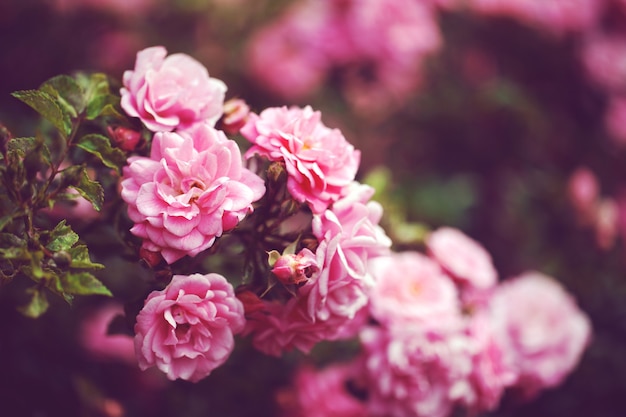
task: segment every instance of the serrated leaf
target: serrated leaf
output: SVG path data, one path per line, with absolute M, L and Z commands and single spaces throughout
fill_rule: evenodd
M 72 230 L 70 226 L 66 225 L 65 219 L 62 219 L 57 225 L 50 233 L 49 241 L 45 248 L 50 249 L 48 250 L 55 252 L 62 250 L 69 251 L 72 246 L 79 240 L 79 236 L 74 232 Z
M 86 74 L 82 73 L 76 76 L 76 80 L 85 92 L 84 96 L 85 104 L 86 116 L 88 120 L 92 120 L 98 116 L 103 108 L 108 102 L 106 97 L 110 95 L 109 81 L 106 75 L 107 74 L 99 73 Z
M 118 122 L 124 122 L 128 119 L 116 108 L 119 106 L 120 98 L 111 94 L 106 94 L 93 98 L 89 103 L 85 112 L 87 120 L 92 120 L 102 116 L 107 117 Z
M 85 168 L 83 167 L 81 176 L 78 184 L 72 185 L 70 187 L 76 190 L 80 195 L 86 199 L 91 202 L 95 210 L 100 211 L 104 202 L 104 192 L 102 186 L 96 181 L 92 181 L 89 177 Z
M 100 159 L 105 166 L 112 168 L 119 172 L 121 166 L 123 166 L 126 162 L 126 157 L 123 151 L 117 148 L 112 147 L 109 139 L 105 136 L 97 134 L 89 134 L 84 136 L 78 141 L 77 146 L 82 149 L 94 155 Z
M 7 142 L 7 155 L 9 160 L 22 159 L 28 154 L 36 149 L 38 145 L 38 140 L 34 137 L 21 137 L 17 138 L 13 138 Z
M 58 101 L 48 93 L 40 90 L 22 90 L 11 93 L 12 95 L 31 107 L 47 120 L 51 122 L 53 126 L 57 128 L 64 138 L 67 138 L 71 131 L 71 115 L 66 111 L 64 111 Z
M 27 293 L 31 294 L 31 299 L 26 305 L 19 308 L 19 311 L 23 314 L 28 317 L 34 318 L 38 318 L 48 310 L 49 304 L 45 292 L 42 290 L 33 288 L 27 289 Z
M 60 105 L 74 117 L 75 117 L 83 111 L 85 107 L 85 102 L 84 91 L 72 77 L 65 75 L 60 75 L 52 78 L 43 83 L 40 87 L 39 90 L 47 93 L 56 98 Z
M 89 255 L 87 246 L 83 245 L 78 245 L 68 250 L 72 260 L 69 266 L 73 268 L 88 269 L 100 269 L 104 268 L 104 265 L 97 263 L 92 262 Z
M 76 273 L 68 273 L 61 279 L 63 290 L 67 293 L 77 295 L 101 295 L 112 296 L 112 294 L 106 286 L 92 274 L 88 272 L 80 272 Z

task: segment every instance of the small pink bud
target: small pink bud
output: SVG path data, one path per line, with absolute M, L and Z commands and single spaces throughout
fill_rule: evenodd
M 272 272 L 283 284 L 298 284 L 306 282 L 312 275 L 314 273 L 319 270 L 316 259 L 315 254 L 308 249 L 304 248 L 297 254 L 283 254 L 274 264 Z
M 608 250 L 612 248 L 615 243 L 615 240 L 617 236 L 619 224 L 619 208 L 617 202 L 610 198 L 604 198 L 598 202 L 595 214 L 595 225 L 596 240 L 599 247 L 604 250 Z
M 224 102 L 224 113 L 221 122 L 221 126 L 223 131 L 228 134 L 236 134 L 244 126 L 248 119 L 251 110 L 244 100 L 234 98 Z
M 120 148 L 125 151 L 133 151 L 137 146 L 140 141 L 141 137 L 140 133 L 131 129 L 119 126 L 113 129 L 109 125 L 108 131 L 115 144 Z
M 585 167 L 580 167 L 572 174 L 569 180 L 568 187 L 569 197 L 582 223 L 589 223 L 593 215 L 599 195 L 599 183 L 594 173 L 589 169 Z

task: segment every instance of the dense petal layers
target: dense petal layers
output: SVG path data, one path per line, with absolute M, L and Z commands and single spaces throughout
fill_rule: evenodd
M 129 217 L 136 223 L 130 232 L 144 239 L 143 248 L 160 253 L 167 262 L 171 263 L 187 255 L 194 256 L 211 246 L 222 233 L 235 227 L 242 218 L 252 210 L 252 203 L 261 198 L 265 190 L 263 180 L 243 166 L 240 152 L 236 143 L 226 138 L 225 134 L 203 123 L 187 131 L 175 132 L 160 132 L 154 135 L 150 157 L 130 157 L 128 166 L 124 168 L 121 196 L 128 204 Z
M 219 274 L 194 274 L 189 276 L 175 275 L 169 285 L 163 291 L 153 291 L 146 300 L 143 308 L 138 315 L 135 330 L 135 347 L 140 368 L 144 370 L 155 365 L 172 380 L 179 378 L 195 382 L 207 376 L 215 369 L 227 360 L 234 346 L 234 335 L 242 330 L 245 323 L 243 305 L 235 296 L 232 286 Z

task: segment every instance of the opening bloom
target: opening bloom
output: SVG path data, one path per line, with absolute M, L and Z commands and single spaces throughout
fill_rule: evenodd
M 151 251 L 160 252 L 165 260 L 170 264 L 186 255 L 193 256 L 210 247 L 222 233 L 235 227 L 244 216 L 253 210 L 252 203 L 262 197 L 265 191 L 263 180 L 243 166 L 240 151 L 236 143 L 226 137 L 224 133 L 203 124 L 186 131 L 176 132 L 160 132 L 154 135 L 150 157 L 130 157 L 128 166 L 124 167 L 121 196 L 128 204 L 128 215 L 136 223 L 130 232 L 144 239 L 143 247 Z
M 169 285 L 163 291 L 153 291 L 146 300 L 143 308 L 138 314 L 135 329 L 135 348 L 140 368 L 144 370 L 154 365 L 168 376 L 171 381 L 179 378 L 195 382 L 207 376 L 216 368 L 224 363 L 230 355 L 234 346 L 234 335 L 243 330 L 245 322 L 243 305 L 235 296 L 232 286 L 219 274 L 212 273 L 207 275 L 195 274 L 189 276 L 175 275 Z
M 426 242 L 430 256 L 436 260 L 452 277 L 470 287 L 485 289 L 492 287 L 497 281 L 497 273 L 493 265 L 491 256 L 480 244 L 457 229 L 446 227 L 442 227 L 431 233 L 428 237 Z
M 572 298 L 557 281 L 538 272 L 527 272 L 515 278 L 507 281 L 497 287 L 491 303 L 492 315 L 497 320 L 498 332 L 504 335 L 507 349 L 513 357 L 514 364 L 520 377 L 514 383 L 527 398 L 531 398 L 542 389 L 559 385 L 578 363 L 591 337 L 591 327 L 589 319 L 577 306 Z
M 221 80 L 210 77 L 206 68 L 195 59 L 185 54 L 175 54 L 168 56 L 165 48 L 161 46 L 154 46 L 138 52 L 134 70 L 126 70 L 123 75 L 123 87 L 120 91 L 122 107 L 130 117 L 138 117 L 149 130 L 156 132 L 187 128 L 199 122 L 206 122 L 213 126 L 223 113 L 224 98 L 227 87 Z
M 267 108 L 258 115 L 250 114 L 248 123 L 241 129 L 241 134 L 254 144 L 245 155 L 247 159 L 256 153 L 272 161 L 284 161 L 288 175 L 287 188 L 292 197 L 299 202 L 306 202 L 314 213 L 321 213 L 334 201 L 340 198 L 346 187 L 350 185 L 354 179 L 360 163 L 360 152 L 347 142 L 340 130 L 327 128 L 321 121 L 321 114 L 308 106 L 304 108 Z

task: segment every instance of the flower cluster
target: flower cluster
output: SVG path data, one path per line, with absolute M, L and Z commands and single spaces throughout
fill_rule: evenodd
M 152 134 L 149 154 L 128 157 L 121 182 L 121 197 L 127 204 L 132 234 L 141 239 L 141 253 L 150 266 L 159 267 L 161 257 L 169 271 L 181 264 L 179 260 L 219 251 L 218 242 L 229 248 L 236 239 L 244 248 L 241 276 L 230 280 L 241 284 L 236 289 L 219 273 L 175 275 L 166 287 L 151 292 L 137 318 L 135 345 L 141 369 L 156 366 L 171 379 L 200 380 L 226 361 L 234 345 L 234 335 L 241 332 L 251 337 L 255 348 L 275 356 L 294 348 L 307 352 L 319 341 L 354 336 L 367 315 L 369 292 L 375 283 L 368 267 L 369 260 L 386 254 L 392 243 L 379 225 L 383 208 L 371 199 L 374 189 L 355 180 L 361 155 L 338 130 L 323 125 L 320 113 L 309 107 L 269 108 L 255 115 L 241 99 L 224 102 L 225 84 L 208 76 L 206 68 L 183 53 L 167 56 L 163 47 L 152 47 L 138 53 L 134 71 L 125 71 L 121 105 L 130 117 L 137 117 Z M 239 131 L 252 144 L 243 157 L 237 143 L 226 136 Z
M 361 2 L 340 0 L 321 1 L 305 0 L 294 4 L 287 12 L 255 34 L 248 47 L 249 69 L 254 77 L 275 93 L 287 98 L 300 98 L 309 94 L 332 73 L 341 73 L 342 81 L 340 87 L 344 96 L 356 110 L 373 114 L 385 111 L 386 107 L 400 105 L 419 85 L 422 64 L 425 58 L 441 46 L 441 37 L 432 8 L 428 3 L 409 0 L 386 0 Z
M 397 252 L 372 260 L 370 270 L 376 281 L 370 294 L 369 323 L 359 333 L 363 352 L 351 363 L 332 366 L 315 374 L 308 368 L 298 373 L 295 389 L 281 391 L 278 402 L 290 399 L 288 410 L 298 409 L 296 415 L 309 416 L 316 415 L 312 407 L 332 408 L 331 402 L 335 401 L 366 416 L 446 417 L 461 406 L 472 415 L 496 409 L 505 391 L 509 390 L 524 399 L 534 398 L 541 390 L 559 385 L 575 367 L 590 339 L 590 321 L 556 280 L 537 272 L 528 272 L 499 283 L 489 254 L 482 246 L 456 229 L 442 228 L 431 233 L 427 240 L 428 255 L 413 251 Z M 325 400 L 321 395 L 331 385 L 341 387 Z M 321 398 L 313 402 L 303 402 L 311 398 Z M 344 387 L 354 387 L 348 393 Z

